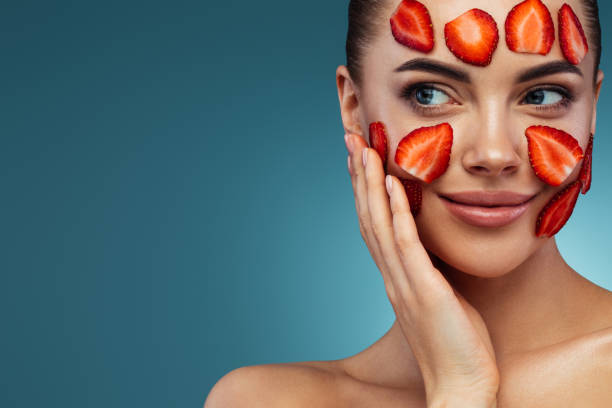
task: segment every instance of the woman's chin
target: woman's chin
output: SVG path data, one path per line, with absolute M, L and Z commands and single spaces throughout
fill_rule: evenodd
M 502 226 L 498 226 L 494 223 L 475 222 L 451 211 L 439 200 L 428 197 L 428 206 L 424 205 L 420 214 L 415 219 L 421 241 L 425 248 L 453 268 L 468 274 L 485 278 L 492 278 L 499 277 L 511 272 L 525 262 L 540 248 L 548 241 L 535 237 L 535 226 L 540 203 L 536 203 Z
M 526 227 L 498 234 L 494 234 L 489 231 L 479 233 L 472 230 L 463 231 L 457 230 L 447 224 L 444 228 L 441 223 L 437 223 L 431 228 L 421 224 L 418 228 L 421 240 L 425 248 L 446 264 L 455 269 L 471 275 L 486 278 L 496 278 L 511 272 L 530 258 L 545 242 L 530 235 Z

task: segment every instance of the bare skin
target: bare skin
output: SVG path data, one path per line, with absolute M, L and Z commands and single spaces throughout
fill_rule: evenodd
M 593 88 L 594 54 L 590 51 L 578 67 L 583 75 L 563 71 L 518 84 L 515 79 L 527 69 L 549 62 L 564 60 L 557 40 L 548 56 L 514 53 L 506 47 L 503 37 L 503 20 L 516 1 L 463 0 L 459 1 L 424 1 L 433 19 L 436 47 L 426 56 L 401 45 L 393 39 L 386 23 L 398 2 L 392 1 L 380 22 L 380 32 L 363 58 L 364 80 L 361 88 L 353 82 L 345 66 L 337 67 L 336 76 L 344 130 L 352 136 L 351 176 L 362 235 L 378 265 L 389 263 L 389 250 L 383 250 L 380 237 L 374 237 L 371 229 L 380 210 L 366 216 L 362 208 L 393 208 L 393 199 L 373 195 L 373 189 L 384 191 L 384 171 L 374 151 L 369 148 L 367 171 L 361 156 L 367 146 L 369 122 L 382 121 L 388 125 L 390 159 L 401 137 L 416 128 L 450 121 L 457 135 L 448 172 L 423 189 L 423 210 L 414 220 L 420 241 L 429 254 L 435 269 L 476 312 L 484 325 L 482 350 L 493 347 L 493 362 L 499 374 L 496 407 L 610 407 L 612 399 L 612 293 L 584 278 L 565 263 L 553 239 L 536 238 L 533 232 L 538 212 L 561 187 L 550 187 L 536 177 L 529 165 L 524 131 L 529 125 L 540 124 L 566 130 L 585 148 L 590 132 L 596 134 L 596 107 L 603 76 L 600 70 Z M 333 361 L 316 361 L 244 367 L 227 374 L 217 383 L 206 403 L 206 408 L 251 406 L 330 407 L 426 407 L 432 398 L 421 368 L 406 331 L 399 318 L 380 340 L 356 355 Z M 511 225 L 496 229 L 471 227 L 451 217 L 436 196 L 443 192 L 481 189 L 538 193 L 529 211 Z M 442 31 L 443 24 L 473 7 L 484 9 L 496 19 L 501 38 L 491 64 L 486 68 L 470 66 L 460 61 L 445 47 Z M 522 102 L 527 92 L 553 84 L 570 89 L 576 97 L 569 107 L 542 111 Z M 435 113 L 416 112 L 398 93 L 408 83 L 432 83 L 442 92 L 438 94 L 439 108 Z M 433 72 L 392 72 L 404 61 L 425 57 L 466 72 L 473 80 L 469 85 Z M 387 172 L 396 177 L 407 176 L 391 159 Z M 580 1 L 567 1 L 585 24 L 585 19 Z M 556 23 L 556 12 L 565 1 L 546 1 Z M 408 224 L 397 223 L 395 233 L 410 229 Z M 381 267 L 386 284 L 391 272 Z M 577 169 L 564 185 L 577 178 Z M 415 268 L 422 272 L 424 263 Z

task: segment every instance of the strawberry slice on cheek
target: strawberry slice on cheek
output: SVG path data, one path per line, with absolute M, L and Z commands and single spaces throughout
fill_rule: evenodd
M 467 63 L 479 66 L 485 66 L 490 64 L 493 53 L 498 45 L 499 36 L 496 22 L 491 15 L 480 9 L 471 9 L 445 25 L 444 31 L 445 39 L 448 49 L 458 58 Z
M 432 20 L 426 7 L 420 2 L 413 0 L 403 0 L 398 6 L 390 20 L 392 34 L 397 42 L 405 46 L 421 52 L 428 53 L 433 49 L 434 43 L 434 37 Z
M 420 182 L 412 180 L 401 178 L 400 180 L 402 183 L 406 194 L 408 199 L 411 212 L 414 216 L 418 215 L 421 209 L 422 203 L 422 188 Z
M 441 176 L 448 169 L 453 139 L 453 130 L 449 123 L 444 123 L 434 126 L 419 128 L 411 132 L 400 141 L 397 148 L 394 160 L 398 166 L 411 175 L 427 183 L 429 183 Z
M 386 128 L 383 122 L 374 122 L 369 125 L 369 137 L 370 145 L 378 153 L 381 158 L 385 173 L 388 174 L 386 168 L 388 152 L 388 138 Z M 415 216 L 419 214 L 422 204 L 422 187 L 419 181 L 400 178 L 410 205 L 411 213 Z
M 569 219 L 575 207 L 582 185 L 581 180 L 576 180 L 554 196 L 544 208 L 539 215 L 536 225 L 536 236 L 541 237 L 551 237 L 560 231 Z
M 385 125 L 381 122 L 374 122 L 369 125 L 369 138 L 370 146 L 377 151 L 382 161 L 383 166 L 386 170 L 386 165 L 388 153 L 388 139 L 386 130 Z
M 526 0 L 513 7 L 508 15 L 505 23 L 506 41 L 509 49 L 514 52 L 547 55 L 552 47 L 555 37 L 553 20 L 547 7 L 539 0 Z
M 537 176 L 543 181 L 552 186 L 558 186 L 562 184 L 573 171 L 577 164 L 583 157 L 583 152 L 577 140 L 569 134 L 561 130 L 545 126 L 532 126 L 526 129 L 525 133 L 528 140 L 529 158 L 532 166 Z
M 594 138 L 592 133 L 591 135 L 585 152 L 583 164 L 580 172 L 579 179 L 582 183 L 582 194 L 586 194 L 590 189 L 592 177 L 592 154 Z

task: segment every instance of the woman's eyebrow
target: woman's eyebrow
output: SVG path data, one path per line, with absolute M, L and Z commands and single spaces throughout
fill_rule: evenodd
M 450 65 L 439 62 L 431 59 L 423 58 L 417 58 L 405 62 L 394 70 L 394 72 L 414 71 L 431 72 L 462 82 L 471 83 L 470 75 L 465 71 L 456 68 Z
M 518 74 L 515 82 L 518 83 L 525 82 L 542 77 L 559 73 L 572 73 L 583 77 L 582 70 L 566 61 L 554 61 L 530 68 Z

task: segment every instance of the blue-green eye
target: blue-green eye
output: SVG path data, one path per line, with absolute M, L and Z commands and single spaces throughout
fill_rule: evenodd
M 425 105 L 436 105 L 446 103 L 450 101 L 449 96 L 444 92 L 435 88 L 431 87 L 420 87 L 415 89 L 415 97 L 418 103 Z
M 544 105 L 549 105 L 556 104 L 563 100 L 565 96 L 558 91 L 542 89 L 540 89 L 533 91 L 529 92 L 525 97 L 525 101 L 527 104 Z

